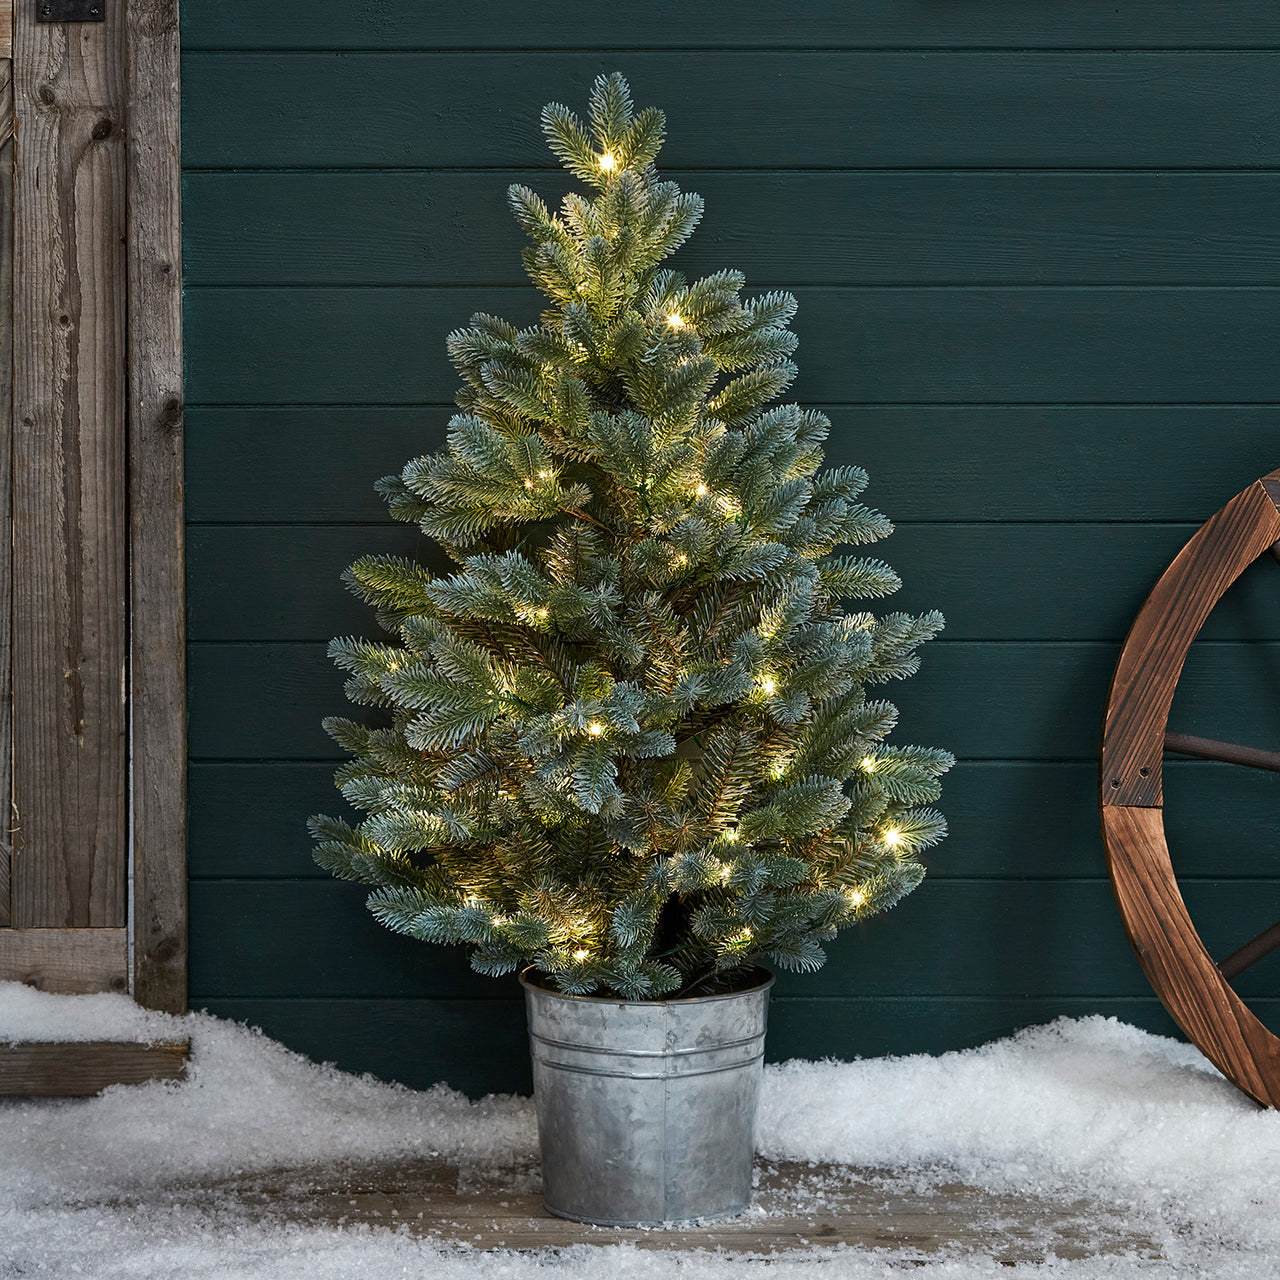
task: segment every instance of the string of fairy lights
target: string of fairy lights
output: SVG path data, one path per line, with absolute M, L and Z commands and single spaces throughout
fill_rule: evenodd
M 729 495 L 713 494 L 705 482 L 699 480 L 690 490 L 696 501 L 712 498 L 728 518 L 740 514 L 739 505 Z M 566 945 L 565 950 L 575 962 L 584 965 L 593 959 L 596 949 L 592 937 L 580 938 Z M 899 826 L 890 824 L 879 829 L 877 836 L 884 848 L 894 850 L 905 846 L 907 838 Z M 771 671 L 761 671 L 756 676 L 756 688 L 765 699 L 775 698 L 780 692 L 779 676 Z M 551 468 L 541 468 L 523 480 L 525 490 L 535 492 L 560 479 Z M 664 317 L 666 327 L 675 332 L 687 331 L 696 336 L 696 325 L 678 310 L 670 310 Z M 748 950 L 755 941 L 751 926 L 744 927 L 723 941 L 730 949 Z M 867 894 L 861 887 L 843 887 L 842 892 L 850 910 L 856 910 L 867 901 Z M 598 168 L 606 175 L 619 172 L 619 157 L 607 150 L 597 157 Z M 585 723 L 585 733 L 592 738 L 604 738 L 608 727 L 604 721 L 592 719 Z M 718 860 L 714 875 L 723 884 L 728 885 L 734 875 L 734 865 Z M 551 611 L 543 605 L 525 610 L 526 615 L 539 623 L 551 622 Z M 877 772 L 878 762 L 874 756 L 868 755 L 859 760 L 859 767 L 867 776 Z M 728 827 L 718 838 L 726 845 L 736 845 L 741 837 L 737 827 Z M 787 761 L 776 761 L 769 771 L 776 781 L 781 781 L 787 773 Z M 684 569 L 690 562 L 687 552 L 675 551 L 671 562 Z M 485 909 L 489 904 L 474 896 L 467 896 L 467 907 Z M 509 922 L 504 915 L 494 914 L 489 918 L 494 926 L 501 927 Z M 767 638 L 772 629 L 762 625 L 761 631 Z M 587 351 L 577 343 L 581 357 L 586 358 Z M 395 671 L 400 664 L 389 661 L 388 668 Z M 580 283 L 577 290 L 586 291 Z

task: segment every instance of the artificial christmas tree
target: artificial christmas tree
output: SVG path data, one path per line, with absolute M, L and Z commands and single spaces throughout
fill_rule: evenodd
M 475 969 L 497 975 L 524 968 L 547 1208 L 557 1215 L 622 1226 L 740 1213 L 747 1206 L 770 977 L 757 962 L 810 971 L 823 963 L 822 939 L 900 900 L 924 875 L 914 855 L 945 832 L 930 803 L 952 758 L 940 749 L 884 746 L 898 714 L 889 702 L 866 700 L 865 686 L 915 672 L 918 646 L 941 628 L 941 616 L 845 612 L 841 602 L 887 595 L 900 581 L 882 561 L 837 555 L 839 546 L 884 538 L 889 521 L 856 501 L 868 478 L 857 467 L 819 471 L 828 420 L 794 405 L 768 408 L 793 379 L 790 295 L 741 300 L 742 276 L 727 270 L 691 283 L 660 264 L 693 232 L 703 204 L 654 172 L 665 119 L 652 107 L 634 116 L 625 80 L 613 74 L 595 82 L 589 127 L 554 103 L 542 115 L 552 149 L 598 196 L 569 195 L 555 216 L 532 190 L 513 185 L 510 204 L 532 241 L 524 265 L 552 304 L 528 330 L 483 314 L 448 339 L 464 384 L 445 448 L 379 483 L 394 516 L 419 524 L 457 566 L 441 576 L 410 560 L 376 555 L 355 562 L 348 580 L 398 642 L 334 641 L 330 654 L 350 673 L 349 698 L 383 710 L 390 723 L 325 722 L 354 759 L 337 776 L 345 797 L 370 815 L 358 826 L 315 817 L 318 862 L 340 876 L 376 885 L 368 905 L 383 924 L 428 942 L 468 944 Z
M 794 298 L 781 292 L 743 301 L 743 277 L 727 270 L 690 283 L 661 263 L 694 232 L 703 204 L 654 171 L 666 121 L 653 107 L 634 115 L 626 82 L 616 74 L 596 80 L 586 126 L 562 105 L 547 106 L 542 121 L 554 153 L 598 195 L 569 195 L 556 215 L 527 187 L 510 188 L 511 207 L 532 241 L 523 262 L 551 305 L 529 330 L 483 314 L 447 339 L 464 384 L 444 449 L 379 482 L 394 516 L 421 525 L 457 566 L 443 576 L 403 557 L 360 558 L 347 576 L 396 641 L 334 640 L 330 653 L 349 673 L 348 698 L 385 712 L 380 726 L 330 718 L 325 728 L 353 757 L 336 779 L 346 799 L 369 815 L 358 825 L 316 817 L 317 861 L 338 876 L 376 885 L 368 906 L 384 925 L 428 942 L 469 945 L 475 969 L 497 975 L 533 965 L 558 991 L 645 1000 L 721 991 L 759 962 L 805 971 L 823 964 L 822 939 L 899 901 L 924 875 L 914 855 L 944 834 L 943 818 L 929 807 L 952 757 L 934 748 L 884 746 L 897 710 L 864 688 L 917 670 L 917 647 L 941 628 L 941 616 L 846 612 L 841 603 L 888 595 L 900 582 L 887 564 L 837 551 L 887 536 L 890 522 L 857 501 L 868 477 L 857 467 L 820 470 L 827 418 L 791 404 L 768 408 L 792 380 Z

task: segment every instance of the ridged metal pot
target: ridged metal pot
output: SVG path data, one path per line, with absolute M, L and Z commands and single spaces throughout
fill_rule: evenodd
M 546 1209 L 555 1216 L 602 1225 L 653 1226 L 731 1216 L 745 1211 L 750 1205 L 756 1118 L 761 1081 L 768 998 L 773 976 L 757 969 L 750 987 L 726 994 L 661 1001 L 626 1002 L 615 998 L 568 996 L 542 986 L 532 971 L 521 976 L 527 1004 Z

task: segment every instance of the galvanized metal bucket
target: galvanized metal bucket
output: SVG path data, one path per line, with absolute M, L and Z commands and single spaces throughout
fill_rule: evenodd
M 747 989 L 721 995 L 642 1002 L 565 995 L 540 986 L 535 974 L 522 975 L 528 1014 L 546 1210 L 559 1217 L 602 1225 L 655 1226 L 737 1215 L 750 1207 L 755 1132 L 771 974 L 757 969 L 757 981 Z

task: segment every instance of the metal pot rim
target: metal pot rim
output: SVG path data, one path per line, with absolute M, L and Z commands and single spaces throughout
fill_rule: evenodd
M 659 1007 L 682 1006 L 728 1000 L 769 990 L 775 984 L 775 975 L 763 966 L 755 965 L 752 970 L 760 979 L 749 986 L 732 991 L 703 996 L 678 997 L 655 1000 L 627 1000 L 616 996 L 574 995 L 561 992 L 544 985 L 534 979 L 541 976 L 537 968 L 530 966 L 519 973 L 519 980 L 522 987 L 542 995 L 567 1001 L 603 1003 L 628 1006 L 648 1006 Z

